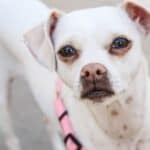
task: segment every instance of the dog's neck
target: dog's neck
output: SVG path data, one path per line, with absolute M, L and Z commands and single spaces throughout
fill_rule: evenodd
M 133 137 L 137 134 L 138 134 L 143 125 L 144 120 L 143 120 L 145 113 L 146 95 L 148 91 L 146 91 L 147 82 L 146 80 L 148 76 L 146 72 L 146 70 L 145 65 L 141 66 L 141 67 L 132 84 L 128 92 L 119 97 L 116 97 L 115 102 L 114 100 L 111 104 L 105 105 L 103 105 L 99 103 L 94 103 L 89 101 L 85 103 L 95 119 L 95 121 L 99 127 L 100 128 L 102 128 L 105 133 L 110 136 L 113 137 L 121 139 L 128 138 L 128 139 Z

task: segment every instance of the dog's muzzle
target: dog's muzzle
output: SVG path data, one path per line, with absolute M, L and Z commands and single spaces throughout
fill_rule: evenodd
M 81 71 L 81 75 L 80 75 L 82 87 L 81 96 L 81 98 L 86 99 L 92 100 L 93 101 L 102 102 L 104 100 L 103 98 L 112 96 L 114 93 L 114 92 L 111 87 L 111 85 L 107 76 L 107 70 L 103 65 L 96 63 L 92 63 L 83 67 L 83 69 Z

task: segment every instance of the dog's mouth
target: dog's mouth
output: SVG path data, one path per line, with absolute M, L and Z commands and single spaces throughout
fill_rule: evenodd
M 113 96 L 114 95 L 114 91 L 110 89 L 91 89 L 91 90 L 84 92 L 82 92 L 81 98 L 85 99 L 89 99 L 93 101 L 102 102 L 104 101 L 104 98 Z

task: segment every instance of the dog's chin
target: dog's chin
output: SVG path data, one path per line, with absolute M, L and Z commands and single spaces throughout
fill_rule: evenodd
M 81 99 L 86 100 L 90 100 L 90 101 L 102 103 L 109 100 L 110 99 L 114 96 L 114 91 L 110 90 L 92 90 L 85 93 L 82 93 L 81 95 Z

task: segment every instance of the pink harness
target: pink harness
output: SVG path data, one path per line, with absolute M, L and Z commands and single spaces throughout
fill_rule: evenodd
M 55 106 L 55 110 L 58 117 L 64 138 L 64 142 L 66 146 L 66 149 L 69 150 L 85 150 L 82 145 L 78 140 L 75 135 L 75 133 L 72 126 L 71 122 L 68 115 L 68 111 L 66 109 L 62 99 L 61 100 L 60 94 L 62 89 L 62 85 L 63 85 L 62 81 L 58 80 L 57 82 L 56 97 L 55 102 L 54 100 Z

